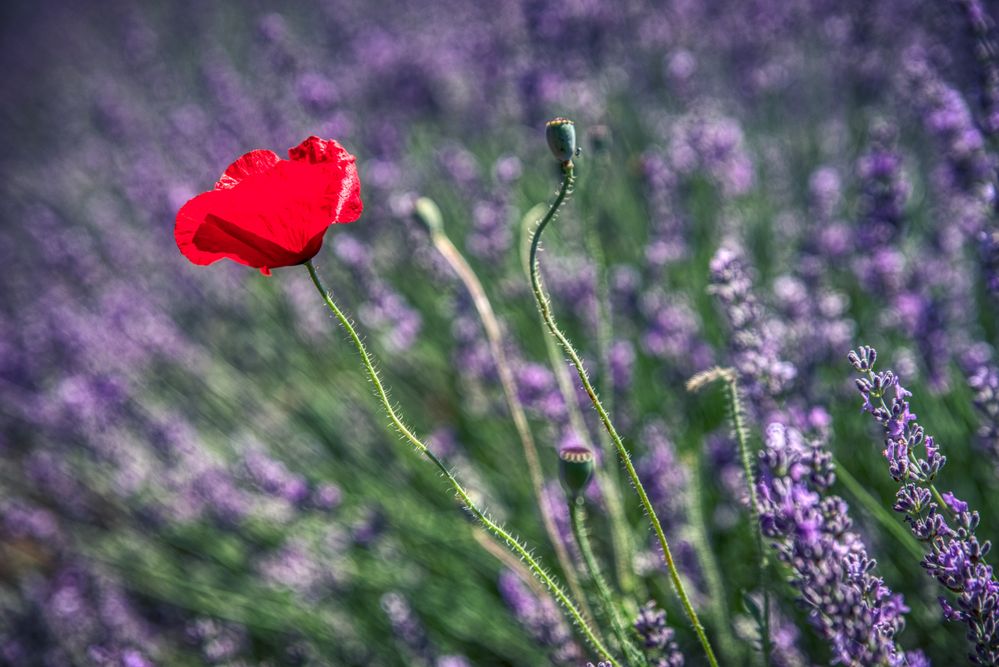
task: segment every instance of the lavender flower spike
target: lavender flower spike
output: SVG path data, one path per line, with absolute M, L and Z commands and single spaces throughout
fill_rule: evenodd
M 650 667 L 683 667 L 685 660 L 674 638 L 676 632 L 667 625 L 666 612 L 656 606 L 655 601 L 650 601 L 640 609 L 634 623 L 635 629 L 642 642 Z
M 922 653 L 906 653 L 897 647 L 894 636 L 904 627 L 904 613 L 908 611 L 900 595 L 894 593 L 872 572 L 876 564 L 868 555 L 862 540 L 852 531 L 846 502 L 839 497 L 825 494 L 835 479 L 831 456 L 818 444 L 809 442 L 796 430 L 775 423 L 768 426 L 764 451 L 760 452 L 759 490 L 761 526 L 764 536 L 772 540 L 778 556 L 792 571 L 791 584 L 799 593 L 799 601 L 808 611 L 808 619 L 821 636 L 830 643 L 833 663 L 853 666 L 886 665 L 924 665 Z
M 863 409 L 871 413 L 883 429 L 889 473 L 900 485 L 893 510 L 903 513 L 914 535 L 930 548 L 921 565 L 943 586 L 957 595 L 956 605 L 941 597 L 940 601 L 946 620 L 964 622 L 968 627 L 967 638 L 975 645 L 969 660 L 978 665 L 999 665 L 999 585 L 990 566 L 983 560 L 992 547 L 989 541 L 979 542 L 974 532 L 979 522 L 979 515 L 951 493 L 939 493 L 932 482 L 947 462 L 933 437 L 925 434 L 907 400 L 912 394 L 904 389 L 892 371 L 874 372 L 877 351 L 865 346 L 849 353 L 849 359 L 857 371 L 865 376 L 855 381 L 864 400 Z

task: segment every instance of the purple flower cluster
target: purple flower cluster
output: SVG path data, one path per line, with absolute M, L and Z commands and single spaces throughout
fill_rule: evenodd
M 726 196 L 744 195 L 752 187 L 754 179 L 753 164 L 745 145 L 742 128 L 736 120 L 709 110 L 685 115 L 671 123 L 669 155 L 671 168 L 679 175 L 687 175 L 700 171 L 716 182 Z
M 792 572 L 790 583 L 798 592 L 800 601 L 808 611 L 809 621 L 830 644 L 834 662 L 857 667 L 876 664 L 923 665 L 921 654 L 906 654 L 897 647 L 895 637 L 903 627 L 906 608 L 900 595 L 894 594 L 872 571 L 875 566 L 859 536 L 852 531 L 845 501 L 826 492 L 835 480 L 831 456 L 818 442 L 807 442 L 799 430 L 772 423 L 767 430 L 765 446 L 759 457 L 760 471 L 758 486 L 761 527 L 765 536 L 771 539 L 780 559 Z
M 863 407 L 882 426 L 889 474 L 900 485 L 893 510 L 905 515 L 913 534 L 930 548 L 921 565 L 943 586 L 956 595 L 956 606 L 944 598 L 940 600 L 946 619 L 966 624 L 974 650 L 970 657 L 975 664 L 992 665 L 999 663 L 999 584 L 985 558 L 992 546 L 989 541 L 980 542 L 975 534 L 980 519 L 977 511 L 969 511 L 968 504 L 949 493 L 939 494 L 932 482 L 947 462 L 934 439 L 919 425 L 907 399 L 911 396 L 891 370 L 875 372 L 877 354 L 874 348 L 864 346 L 849 354 L 849 361 L 862 376 L 855 381 L 864 400 Z
M 999 38 L 997 34 L 996 21 L 990 14 L 986 5 L 979 0 L 957 0 L 964 14 L 974 53 L 979 65 L 979 88 L 978 92 L 982 114 L 981 126 L 987 135 L 999 135 Z
M 577 665 L 581 657 L 581 652 L 563 618 L 549 597 L 539 597 L 532 592 L 516 573 L 504 570 L 499 579 L 500 593 L 513 614 L 535 642 L 549 650 L 551 660 L 554 665 L 568 667 Z
M 989 363 L 982 363 L 968 376 L 968 384 L 974 392 L 973 402 L 979 414 L 980 420 L 978 435 L 980 446 L 990 456 L 999 471 L 999 367 Z
M 753 292 L 753 276 L 741 249 L 730 241 L 718 249 L 710 263 L 710 292 L 716 296 L 731 329 L 732 364 L 738 372 L 740 385 L 754 401 L 767 397 L 777 396 L 789 387 L 797 374 L 794 365 L 782 359 L 780 353 L 780 342 L 773 325 L 765 316 L 764 310 Z
M 650 601 L 640 609 L 634 623 L 634 627 L 639 637 L 650 667 L 682 667 L 685 663 L 684 657 L 674 639 L 675 631 L 667 625 L 666 612 L 658 607 L 654 601 Z

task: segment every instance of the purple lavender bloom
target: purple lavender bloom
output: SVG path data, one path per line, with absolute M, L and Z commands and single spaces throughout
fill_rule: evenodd
M 819 443 L 808 443 L 798 430 L 772 423 L 767 430 L 765 449 L 759 454 L 760 468 L 758 487 L 761 527 L 765 537 L 770 538 L 780 560 L 792 570 L 791 584 L 799 593 L 799 601 L 808 611 L 808 619 L 822 637 L 830 642 L 834 662 L 856 666 L 880 664 L 907 665 L 907 655 L 896 646 L 895 636 L 904 626 L 903 615 L 907 610 L 900 595 L 893 594 L 881 579 L 871 573 L 876 563 L 867 556 L 866 548 L 857 534 L 851 531 L 846 502 L 838 497 L 826 494 L 834 478 L 831 457 Z
M 973 402 L 979 414 L 980 423 L 977 434 L 980 446 L 991 458 L 999 471 L 999 367 L 993 364 L 983 363 L 969 373 L 968 384 L 974 392 Z
M 979 522 L 979 515 L 951 493 L 938 494 L 932 482 L 946 463 L 937 443 L 918 423 L 908 401 L 911 396 L 891 370 L 875 372 L 877 353 L 875 348 L 864 346 L 849 354 L 849 361 L 862 376 L 855 381 L 863 400 L 863 407 L 882 427 L 889 473 L 900 486 L 893 509 L 904 515 L 914 535 L 930 548 L 921 565 L 943 586 L 956 595 L 956 605 L 942 597 L 940 601 L 946 619 L 968 625 L 968 638 L 975 646 L 970 658 L 974 664 L 991 665 L 999 663 L 999 583 L 995 579 L 992 568 L 983 560 L 992 547 L 990 541 L 980 542 L 974 532 Z
M 558 610 L 547 596 L 537 598 L 514 572 L 507 570 L 500 574 L 499 587 L 501 595 L 514 616 L 535 642 L 550 651 L 550 658 L 553 664 L 568 667 L 577 665 L 582 656 L 580 649 L 573 640 L 572 635 Z
M 711 280 L 709 290 L 717 298 L 732 331 L 731 340 L 732 363 L 738 372 L 740 385 L 755 403 L 769 397 L 776 397 L 789 387 L 796 374 L 796 369 L 792 364 L 780 358 L 779 342 L 771 323 L 765 319 L 763 309 L 753 292 L 753 277 L 740 247 L 730 242 L 720 247 L 710 262 Z
M 430 641 L 422 624 L 415 614 L 404 596 L 396 592 L 390 592 L 381 597 L 381 606 L 389 620 L 394 637 L 406 652 L 409 663 L 429 666 L 434 664 L 433 650 Z
M 611 382 L 615 391 L 623 392 L 630 388 L 632 382 L 635 359 L 635 350 L 631 342 L 625 339 L 617 339 L 612 343 L 608 352 Z
M 666 361 L 669 371 L 686 377 L 709 366 L 713 359 L 712 351 L 701 336 L 701 324 L 696 313 L 686 300 L 667 294 L 664 290 L 653 288 L 643 293 L 640 300 L 640 310 L 646 324 L 640 338 L 643 351 L 650 356 Z
M 964 13 L 975 56 L 978 62 L 980 108 L 982 113 L 981 125 L 987 135 L 999 135 L 999 41 L 995 19 L 990 15 L 986 5 L 979 0 L 957 0 Z
M 655 601 L 649 601 L 645 606 L 641 608 L 634 622 L 634 627 L 640 639 L 650 667 L 682 667 L 685 663 L 684 657 L 675 640 L 675 631 L 667 625 L 666 611 L 658 608 Z
M 651 220 L 650 237 L 645 250 L 646 263 L 653 269 L 657 271 L 667 265 L 685 258 L 689 251 L 685 238 L 686 231 L 686 222 L 676 213 L 677 205 L 675 190 L 677 183 L 677 175 L 670 167 L 664 157 L 655 152 L 650 152 L 642 157 L 641 169 L 648 201 Z
M 891 245 L 903 229 L 905 207 L 911 187 L 907 182 L 902 171 L 902 158 L 892 147 L 891 128 L 879 128 L 878 136 L 867 151 L 858 161 L 857 172 L 860 183 L 860 223 L 858 227 L 858 247 L 863 251 L 872 251 L 880 247 Z
M 753 164 L 744 144 L 742 129 L 735 119 L 709 111 L 689 114 L 678 119 L 672 126 L 670 149 L 670 162 L 672 169 L 681 174 L 688 174 L 701 170 L 719 184 L 726 197 L 744 194 L 752 187 L 754 179 Z

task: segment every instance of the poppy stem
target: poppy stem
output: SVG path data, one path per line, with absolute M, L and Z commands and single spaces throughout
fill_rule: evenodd
M 698 616 L 687 594 L 674 560 L 661 524 L 620 436 L 592 386 L 585 368 L 573 345 L 559 328 L 551 311 L 550 300 L 542 285 L 537 253 L 543 231 L 553 219 L 571 192 L 574 181 L 574 169 L 571 160 L 562 164 L 563 178 L 559 193 L 546 214 L 541 220 L 534 232 L 530 248 L 529 263 L 532 288 L 539 311 L 549 332 L 558 342 L 568 356 L 576 370 L 583 387 L 613 443 L 635 489 L 662 548 L 664 561 L 668 569 L 673 586 L 702 646 L 711 667 L 718 667 L 717 659 Z
M 586 640 L 602 659 L 609 661 L 613 667 L 621 667 L 583 617 L 577 607 L 554 578 L 545 571 L 524 544 L 491 519 L 473 502 L 468 493 L 451 471 L 406 425 L 392 404 L 378 374 L 371 357 L 349 318 L 342 312 L 333 299 L 330 292 L 323 285 L 311 260 L 305 263 L 313 282 L 326 304 L 347 332 L 359 355 L 385 412 L 395 429 L 436 467 L 453 488 L 456 495 L 485 528 L 526 563 L 534 575 L 565 610 Z
M 593 553 L 587 530 L 586 522 L 585 501 L 580 495 L 568 500 L 572 532 L 579 548 L 590 579 L 596 589 L 601 607 L 610 624 L 622 651 L 631 664 L 644 666 L 648 663 L 629 638 L 622 621 L 618 607 Z
M 524 408 L 517 394 L 516 382 L 503 346 L 501 327 L 481 282 L 470 265 L 445 232 L 442 223 L 430 228 L 431 241 L 457 275 L 469 293 L 484 329 L 506 402 L 523 449 L 530 479 L 544 526 L 570 590 L 579 602 L 585 615 L 592 619 L 593 615 L 588 606 L 571 559 L 563 541 L 559 534 L 552 511 L 544 496 L 544 480 L 536 444 L 532 434 Z

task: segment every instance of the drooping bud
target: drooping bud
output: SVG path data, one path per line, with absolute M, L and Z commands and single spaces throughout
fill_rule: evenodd
M 570 499 L 580 496 L 586 489 L 592 477 L 594 470 L 594 457 L 592 452 L 588 447 L 577 444 L 570 444 L 562 447 L 559 451 L 559 457 L 560 461 L 559 468 L 562 485 Z
M 432 199 L 425 197 L 420 197 L 413 203 L 413 215 L 416 220 L 426 226 L 432 234 L 442 231 L 443 227 L 443 221 L 440 209 Z
M 560 117 L 549 121 L 546 125 L 546 141 L 554 156 L 563 164 L 570 163 L 576 152 L 576 140 L 575 127 L 573 121 Z

